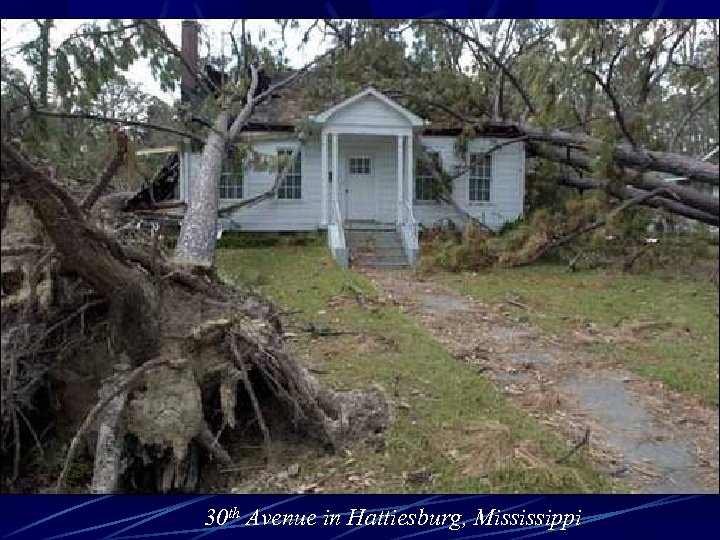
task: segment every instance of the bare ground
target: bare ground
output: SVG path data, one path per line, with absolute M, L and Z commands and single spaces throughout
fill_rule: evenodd
M 659 382 L 645 380 L 619 367 L 614 362 L 587 350 L 587 345 L 599 342 L 611 343 L 634 339 L 632 329 L 625 329 L 616 335 L 600 335 L 592 328 L 560 338 L 545 334 L 535 327 L 513 320 L 501 304 L 485 304 L 429 281 L 420 281 L 409 272 L 387 271 L 364 269 L 364 273 L 380 291 L 425 327 L 461 361 L 476 367 L 479 374 L 494 381 L 510 399 L 527 409 L 531 414 L 566 438 L 569 451 L 587 452 L 600 471 L 628 485 L 631 492 L 668 492 L 697 493 L 718 491 L 718 410 L 691 397 L 669 389 Z

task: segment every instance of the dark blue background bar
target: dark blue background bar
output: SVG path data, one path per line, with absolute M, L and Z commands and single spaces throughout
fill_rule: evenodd
M 573 0 L 328 0 L 275 0 L 271 3 L 254 0 L 125 0 L 121 2 L 99 2 L 88 0 L 53 1 L 49 0 L 0 0 L 0 16 L 7 17 L 105 18 L 109 17 L 194 18 L 307 18 L 338 17 L 342 18 L 371 17 L 385 18 L 432 17 L 520 18 L 653 17 L 720 17 L 720 2 L 709 0 L 605 0 L 601 2 L 580 2 Z
M 655 496 L 609 495 L 605 496 L 515 495 L 511 496 L 447 495 L 336 495 L 276 495 L 238 496 L 224 495 L 168 496 L 79 496 L 3 496 L 0 501 L 0 538 L 18 540 L 33 538 L 122 539 L 157 538 L 189 539 L 209 537 L 255 539 L 267 538 L 318 539 L 411 539 L 528 538 L 552 533 L 563 539 L 589 539 L 628 538 L 662 540 L 714 538 L 717 531 L 718 496 Z M 314 525 L 262 525 L 262 514 L 317 514 Z M 513 516 L 527 518 L 531 514 L 559 514 L 572 516 L 565 531 L 560 523 L 551 530 L 545 517 L 540 525 L 512 525 Z M 399 525 L 401 514 L 425 517 L 426 522 L 448 513 L 444 526 L 432 524 Z M 382 513 L 395 516 L 396 524 L 358 523 L 357 515 L 364 508 L 363 518 Z M 508 515 L 508 524 L 475 524 L 481 508 L 485 520 L 492 509 L 495 515 Z M 223 526 L 205 526 L 211 513 L 225 522 Z M 326 513 L 339 514 L 338 523 L 325 524 Z M 247 524 L 257 509 L 259 526 Z M 354 508 L 355 517 L 348 523 Z

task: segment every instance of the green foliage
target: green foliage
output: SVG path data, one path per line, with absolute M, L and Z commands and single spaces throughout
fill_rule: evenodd
M 629 251 L 644 243 L 653 212 L 644 208 L 631 208 L 616 216 L 603 227 L 594 230 L 587 234 L 581 234 L 556 251 L 546 249 L 558 240 L 570 236 L 601 219 L 609 210 L 608 202 L 601 193 L 588 197 L 568 195 L 559 203 L 538 208 L 527 217 L 506 225 L 494 235 L 482 229 L 473 220 L 466 223 L 461 238 L 442 236 L 424 237 L 419 270 L 424 273 L 440 270 L 455 272 L 497 266 L 519 266 L 535 261 L 538 256 L 557 260 L 558 254 L 582 251 L 591 253 L 610 262 L 627 256 Z
M 118 19 L 110 19 L 104 25 L 94 22 L 81 25 L 77 31 L 51 50 L 49 41 L 43 38 L 42 26 L 38 37 L 25 43 L 20 50 L 28 64 L 42 77 L 52 81 L 54 98 L 62 110 L 69 111 L 76 107 L 87 107 L 91 105 L 106 84 L 126 70 L 140 57 L 147 59 L 154 77 L 160 81 L 162 90 L 173 90 L 179 75 L 179 62 L 159 36 L 159 21 L 151 19 L 125 21 Z M 52 33 L 52 22 L 47 32 Z

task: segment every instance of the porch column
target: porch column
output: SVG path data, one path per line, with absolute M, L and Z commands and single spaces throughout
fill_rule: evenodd
M 403 158 L 404 160 L 403 151 L 403 136 L 398 134 L 397 139 L 397 186 L 398 190 L 397 199 L 397 210 L 396 223 L 401 225 L 402 219 L 402 211 L 401 207 L 403 196 Z
M 321 132 L 321 174 L 322 196 L 322 201 L 321 226 L 325 227 L 328 223 L 328 147 L 327 134 L 324 129 Z
M 406 199 L 408 208 L 412 209 L 413 201 L 414 197 L 413 180 L 414 165 L 413 158 L 413 138 L 412 133 L 407 136 L 406 155 L 406 166 L 405 170 L 406 178 Z
M 339 200 L 339 187 L 338 158 L 339 160 L 338 151 L 338 133 L 333 132 L 332 135 L 332 179 L 333 201 L 333 207 L 332 212 L 334 213 L 335 205 Z

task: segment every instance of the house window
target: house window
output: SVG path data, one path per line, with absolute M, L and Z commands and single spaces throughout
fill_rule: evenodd
M 223 162 L 223 169 L 220 177 L 219 188 L 219 199 L 243 199 L 243 161 L 239 158 L 231 157 Z
M 491 191 L 492 169 L 492 156 L 481 154 L 470 154 L 469 165 L 469 200 L 472 202 L 486 202 L 490 201 Z
M 298 200 L 302 198 L 301 160 L 301 152 L 298 150 L 293 164 L 288 169 L 278 188 L 277 197 L 279 199 Z M 279 167 L 281 171 L 286 167 L 289 160 L 295 151 L 293 148 L 278 149 L 277 153 L 279 160 Z
M 436 201 L 438 190 L 437 181 L 433 173 L 433 169 L 436 171 L 442 170 L 441 158 L 439 152 L 425 150 L 423 158 L 419 159 L 416 167 L 415 190 L 415 200 L 419 202 L 423 202 Z
M 349 157 L 349 174 L 360 174 L 367 175 L 371 174 L 371 161 L 370 157 Z

